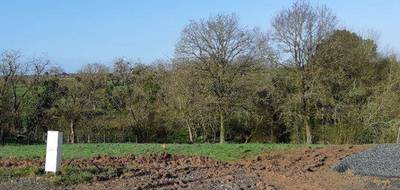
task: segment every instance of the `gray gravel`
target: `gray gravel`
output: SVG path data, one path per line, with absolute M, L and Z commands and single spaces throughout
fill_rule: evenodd
M 0 189 L 3 190 L 17 190 L 26 189 L 33 190 L 54 189 L 63 189 L 63 187 L 57 187 L 43 180 L 38 180 L 34 178 L 20 178 L 16 179 L 0 179 Z
M 385 144 L 383 145 L 379 145 L 371 149 L 364 152 L 358 153 L 345 158 L 340 163 L 333 167 L 333 169 L 339 172 L 344 172 L 350 169 L 356 174 L 366 176 L 392 177 L 400 177 L 400 144 Z

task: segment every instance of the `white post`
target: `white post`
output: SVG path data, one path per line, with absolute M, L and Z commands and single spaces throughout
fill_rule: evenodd
M 48 131 L 47 140 L 46 154 L 45 171 L 48 172 L 52 172 L 56 173 L 60 171 L 61 165 L 62 146 L 63 140 L 63 134 L 62 132 L 54 131 Z

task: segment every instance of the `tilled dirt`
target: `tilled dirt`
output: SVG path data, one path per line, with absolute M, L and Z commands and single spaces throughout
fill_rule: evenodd
M 179 156 L 167 154 L 144 156 L 130 156 L 118 158 L 107 156 L 101 156 L 93 158 L 64 161 L 62 166 L 71 166 L 80 168 L 95 167 L 100 170 L 106 167 L 116 168 L 116 172 L 109 176 L 105 175 L 95 176 L 90 183 L 71 186 L 62 186 L 52 187 L 56 189 L 180 189 L 304 189 L 396 189 L 395 185 L 389 181 L 376 178 L 355 176 L 351 172 L 337 173 L 330 168 L 344 158 L 354 153 L 366 150 L 369 146 L 334 146 L 326 148 L 306 148 L 299 150 L 269 153 L 252 159 L 247 159 L 232 163 L 216 161 L 206 157 L 184 156 Z M 42 182 L 35 180 L 18 180 L 0 183 L 0 189 L 12 190 L 14 186 L 20 189 L 40 189 L 44 186 Z M 0 160 L 0 167 L 14 167 L 37 166 L 43 165 L 43 161 L 24 161 Z

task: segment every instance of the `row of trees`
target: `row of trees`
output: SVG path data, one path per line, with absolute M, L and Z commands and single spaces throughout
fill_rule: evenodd
M 25 60 L 17 51 L 4 51 L 1 56 L 0 69 L 0 112 L 1 132 L 0 137 L 2 142 L 43 142 L 45 132 L 50 129 L 63 130 L 68 142 L 222 142 L 282 142 L 305 143 L 358 143 L 393 142 L 400 140 L 399 126 L 400 68 L 395 56 L 378 52 L 374 41 L 347 30 L 338 28 L 336 16 L 327 7 L 314 7 L 303 1 L 298 1 L 289 8 L 280 12 L 272 22 L 270 33 L 241 26 L 236 15 L 219 15 L 205 19 L 191 22 L 183 29 L 175 50 L 175 58 L 169 61 L 161 61 L 148 65 L 134 62 L 121 58 L 115 60 L 112 68 L 101 64 L 87 64 L 77 74 L 65 75 L 61 68 L 50 66 L 50 62 L 44 59 Z

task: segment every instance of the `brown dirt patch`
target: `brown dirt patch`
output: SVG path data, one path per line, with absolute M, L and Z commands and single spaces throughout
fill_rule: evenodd
M 358 176 L 355 176 L 350 173 L 341 174 L 331 170 L 331 167 L 345 157 L 368 148 L 365 146 L 333 146 L 335 147 L 323 148 L 304 149 L 283 153 L 275 153 L 259 157 L 255 160 L 247 161 L 243 161 L 257 173 L 261 178 L 260 186 L 265 188 L 265 185 L 273 186 L 279 189 L 365 189 L 367 184 L 360 181 Z
M 367 146 L 334 146 L 326 148 L 308 148 L 287 152 L 277 152 L 265 154 L 254 159 L 243 160 L 238 162 L 232 163 L 217 162 L 206 158 L 190 157 L 181 157 L 169 159 L 161 159 L 157 157 L 142 158 L 137 166 L 141 175 L 134 173 L 125 173 L 120 178 L 103 182 L 95 182 L 89 185 L 80 185 L 73 188 L 80 189 L 151 189 L 157 188 L 162 189 L 333 189 L 365 189 L 369 186 L 358 177 L 349 173 L 342 174 L 334 172 L 330 168 L 331 166 L 350 154 L 364 150 L 368 148 Z
M 391 184 L 378 178 L 355 176 L 349 172 L 341 173 L 334 172 L 331 167 L 345 157 L 354 153 L 366 150 L 370 146 L 332 146 L 324 148 L 307 148 L 291 151 L 267 153 L 261 156 L 232 163 L 216 161 L 205 157 L 179 156 L 167 154 L 144 156 L 129 156 L 120 158 L 107 156 L 100 156 L 93 158 L 64 161 L 63 166 L 67 165 L 81 168 L 94 167 L 100 168 L 109 167 L 116 168 L 118 172 L 110 176 L 95 176 L 91 183 L 57 188 L 68 189 L 123 189 L 366 189 L 387 188 Z M 0 167 L 10 167 L 41 166 L 44 162 L 36 161 L 21 161 L 1 160 Z

